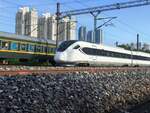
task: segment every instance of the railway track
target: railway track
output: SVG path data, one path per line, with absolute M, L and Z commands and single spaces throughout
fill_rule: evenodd
M 3 75 L 13 76 L 14 75 L 23 75 L 38 74 L 43 74 L 43 73 L 47 74 L 51 73 L 56 74 L 61 73 L 76 72 L 86 72 L 95 73 L 99 72 L 103 73 L 112 72 L 118 72 L 129 71 L 133 71 L 138 72 L 143 71 L 147 72 L 145 71 L 150 71 L 150 67 L 54 67 L 56 68 L 52 67 L 51 68 L 45 69 L 40 69 L 34 70 L 36 69 L 32 70 L 28 69 L 20 70 L 12 70 L 0 71 L 0 75 L 2 76 Z

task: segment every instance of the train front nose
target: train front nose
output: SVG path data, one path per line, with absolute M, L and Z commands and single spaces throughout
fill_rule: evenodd
M 62 63 L 66 61 L 66 55 L 65 54 L 61 52 L 57 52 L 54 57 L 55 62 L 60 63 Z

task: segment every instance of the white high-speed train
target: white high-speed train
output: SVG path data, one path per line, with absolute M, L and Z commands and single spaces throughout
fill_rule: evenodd
M 150 54 L 142 52 L 136 51 L 125 50 L 125 49 L 117 47 L 111 47 L 98 44 L 91 43 L 82 41 L 71 40 L 69 41 L 65 41 L 60 44 L 54 57 L 55 62 L 58 64 L 78 65 L 85 66 L 94 66 L 92 65 L 99 66 L 150 66 Z

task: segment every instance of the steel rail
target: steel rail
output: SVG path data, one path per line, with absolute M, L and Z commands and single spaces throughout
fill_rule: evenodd
M 0 71 L 0 76 L 7 76 L 22 75 L 33 75 L 48 74 L 59 74 L 66 73 L 81 72 L 99 73 L 103 73 L 116 72 L 120 72 L 133 71 L 138 72 L 143 71 L 147 72 L 145 71 L 150 71 L 150 67 L 70 67 L 64 68 L 60 67 L 62 68 L 54 68 L 43 70 L 14 70 L 4 71 Z

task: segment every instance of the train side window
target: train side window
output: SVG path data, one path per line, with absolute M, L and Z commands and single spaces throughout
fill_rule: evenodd
M 41 46 L 42 50 L 42 53 L 45 53 L 45 47 L 43 46 Z
M 0 39 L 0 48 L 2 48 L 2 41 Z
M 51 48 L 51 53 L 54 53 L 55 49 L 54 51 L 54 48 Z
M 53 53 L 54 49 L 52 47 L 51 49 L 51 53 Z
M 50 48 L 50 52 L 52 53 L 53 49 L 54 48 Z
M 112 52 L 110 52 L 110 56 L 113 57 L 114 57 L 114 53 Z
M 52 54 L 54 51 L 54 49 L 52 47 L 51 50 Z
M 39 52 L 40 51 L 39 46 L 36 46 L 36 52 Z
M 110 57 L 110 52 L 108 50 L 106 53 L 106 56 Z
M 40 52 L 43 52 L 43 46 L 40 46 Z
M 50 49 L 51 48 L 47 47 L 47 53 L 50 53 Z
M 103 52 L 104 57 L 105 56 L 107 56 L 107 54 L 105 50 Z
M 54 52 L 54 48 L 49 47 L 48 49 L 48 53 L 53 53 Z
M 50 52 L 55 53 L 55 48 L 50 48 L 53 50 Z
M 26 51 L 27 49 L 27 44 L 20 44 L 20 50 Z
M 5 41 L 2 41 L 2 49 L 7 50 L 9 49 L 9 42 Z
M 28 51 L 33 52 L 34 52 L 35 46 L 30 44 L 28 46 Z
M 48 51 L 47 47 L 43 47 L 43 50 L 46 54 Z
M 56 48 L 54 48 L 55 53 L 56 52 Z
M 36 52 L 41 52 L 41 46 L 36 46 Z
M 11 42 L 10 47 L 11 50 L 18 50 L 18 43 L 16 42 Z

